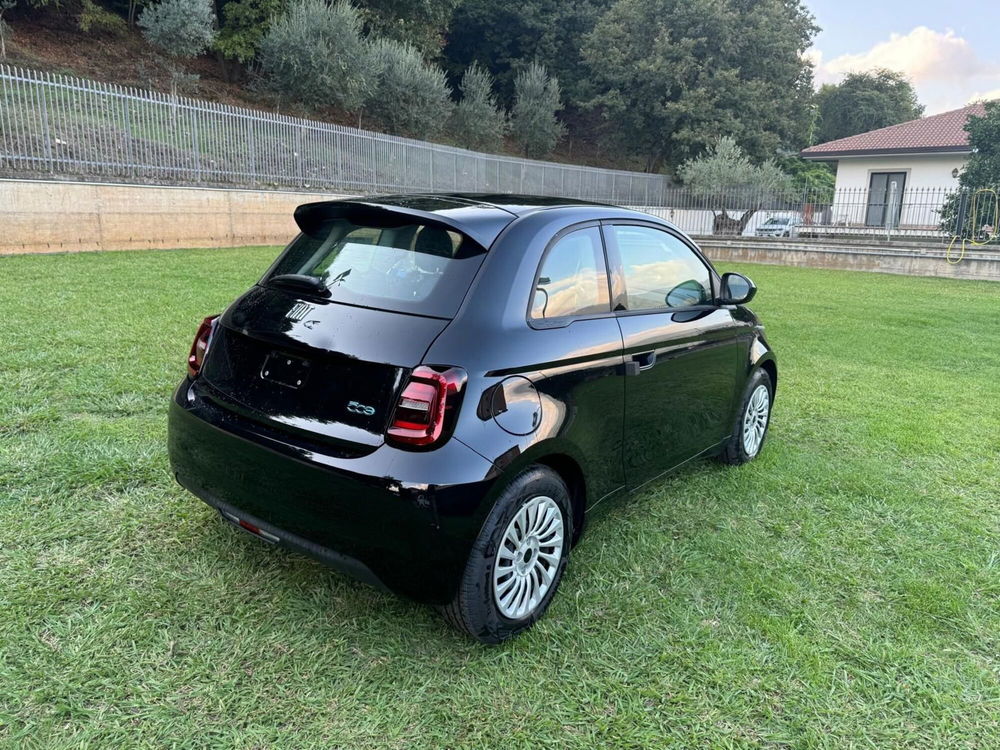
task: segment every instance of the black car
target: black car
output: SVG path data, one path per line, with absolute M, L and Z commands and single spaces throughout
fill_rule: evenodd
M 303 205 L 294 214 L 301 232 L 260 280 L 220 315 L 204 319 L 190 352 L 187 376 L 175 392 L 169 415 L 169 453 L 176 479 L 230 522 L 263 540 L 305 552 L 372 584 L 440 607 L 451 622 L 483 642 L 500 642 L 529 627 L 547 608 L 592 506 L 637 488 L 696 457 L 714 455 L 733 465 L 753 459 L 762 447 L 777 381 L 776 362 L 756 317 L 744 307 L 757 289 L 739 273 L 719 275 L 693 242 L 669 223 L 633 210 L 551 198 L 454 194 L 368 198 Z

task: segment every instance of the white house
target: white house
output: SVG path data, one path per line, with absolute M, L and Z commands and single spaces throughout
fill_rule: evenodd
M 835 227 L 885 227 L 917 233 L 937 230 L 938 210 L 948 194 L 958 187 L 958 176 L 971 150 L 964 126 L 970 116 L 982 116 L 986 110 L 981 102 L 955 110 L 812 146 L 800 152 L 803 159 L 837 162 L 836 191 L 828 222 Z

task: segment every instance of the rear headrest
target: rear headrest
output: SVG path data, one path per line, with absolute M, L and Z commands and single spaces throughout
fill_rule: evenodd
M 414 247 L 415 252 L 424 253 L 441 257 L 452 258 L 454 254 L 454 245 L 451 237 L 447 231 L 438 227 L 424 225 L 418 233 Z

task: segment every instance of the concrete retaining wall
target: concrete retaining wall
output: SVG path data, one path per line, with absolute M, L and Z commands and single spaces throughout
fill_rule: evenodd
M 947 246 L 937 245 L 929 247 L 909 246 L 903 248 L 855 243 L 838 245 L 816 241 L 766 241 L 737 238 L 725 240 L 710 238 L 699 238 L 699 244 L 712 260 L 727 262 L 743 262 L 889 273 L 896 274 L 1000 281 L 1000 245 L 968 249 L 960 262 L 948 262 L 958 260 L 961 250 L 957 245 L 948 257 Z
M 19 180 L 0 180 L 0 254 L 198 247 L 228 247 L 261 244 L 285 245 L 297 232 L 292 216 L 294 208 L 302 203 L 345 196 L 331 194 L 102 184 Z M 773 241 L 750 238 L 723 239 L 708 237 L 699 240 L 710 257 L 720 260 L 962 278 L 1000 280 L 1000 246 L 968 251 L 962 263 L 948 264 L 943 246 L 891 245 L 880 246 L 861 242 Z
M 42 181 L 0 180 L 0 254 L 47 252 L 67 252 L 153 248 L 224 247 L 260 244 L 286 244 L 297 232 L 292 216 L 293 209 L 302 203 L 340 196 L 307 193 L 117 185 Z

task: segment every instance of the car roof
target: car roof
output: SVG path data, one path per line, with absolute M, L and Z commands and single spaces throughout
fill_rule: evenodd
M 311 224 L 325 219 L 346 217 L 357 212 L 372 212 L 376 214 L 397 214 L 411 217 L 422 222 L 436 224 L 458 231 L 470 237 L 483 247 L 488 248 L 508 224 L 518 218 L 538 211 L 565 208 L 612 208 L 617 212 L 635 213 L 634 211 L 603 203 L 558 197 L 483 193 L 419 193 L 399 195 L 367 196 L 305 204 L 297 208 L 295 214 L 296 221 L 305 232 Z

